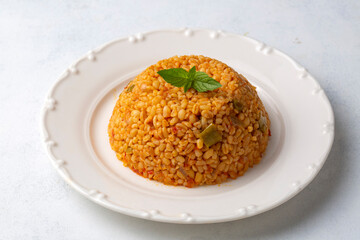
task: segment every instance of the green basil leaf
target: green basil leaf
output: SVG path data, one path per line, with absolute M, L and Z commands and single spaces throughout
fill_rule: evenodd
M 205 72 L 199 72 L 196 72 L 194 80 L 192 87 L 199 92 L 203 92 L 210 91 L 214 90 L 222 86 L 221 84 L 212 78 L 208 76 Z
M 184 92 L 187 92 L 191 88 L 193 88 L 199 92 L 203 92 L 210 91 L 214 90 L 222 86 L 221 84 L 214 79 L 208 76 L 205 72 L 197 71 L 195 65 L 187 72 L 184 68 L 179 68 L 167 69 L 158 71 L 158 74 L 167 82 L 174 86 L 179 87 L 184 87 Z
M 181 68 L 172 68 L 174 69 L 169 69 L 161 70 L 157 72 L 165 81 L 173 85 L 173 86 L 180 87 L 184 86 L 188 81 L 188 73 L 185 69 Z
M 196 67 L 195 66 L 193 67 L 189 70 L 188 76 L 189 80 L 193 81 L 192 80 L 194 79 L 196 72 Z
M 189 89 L 192 87 L 192 81 L 188 81 L 184 86 L 184 92 L 186 93 L 188 90 Z

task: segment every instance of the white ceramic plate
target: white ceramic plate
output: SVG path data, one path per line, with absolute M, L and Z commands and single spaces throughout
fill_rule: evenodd
M 53 164 L 61 176 L 76 190 L 93 201 L 105 207 L 124 214 L 157 221 L 177 223 L 208 223 L 228 221 L 248 217 L 271 209 L 290 199 L 310 183 L 323 165 L 331 148 L 334 136 L 334 120 L 332 108 L 324 92 L 316 81 L 306 70 L 285 54 L 258 41 L 242 36 L 218 31 L 181 29 L 156 31 L 117 40 L 91 52 L 70 67 L 55 84 L 48 95 L 43 112 L 42 129 L 47 150 Z M 204 55 L 224 62 L 246 77 L 255 85 L 272 121 L 270 142 L 265 157 L 260 164 L 249 170 L 244 176 L 221 185 L 205 186 L 189 189 L 182 187 L 172 187 L 142 178 L 123 166 L 117 159 L 108 142 L 107 126 L 118 95 L 131 79 L 147 67 L 162 59 L 177 55 L 187 54 Z

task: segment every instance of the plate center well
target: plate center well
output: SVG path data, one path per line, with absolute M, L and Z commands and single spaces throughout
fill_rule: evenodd
M 93 159 L 103 171 L 114 179 L 120 184 L 124 185 L 137 191 L 144 191 L 148 194 L 153 194 L 157 196 L 180 198 L 211 197 L 220 194 L 224 194 L 234 191 L 240 191 L 258 179 L 268 171 L 276 160 L 281 151 L 285 135 L 285 128 L 283 119 L 280 113 L 281 112 L 273 96 L 267 90 L 265 85 L 259 86 L 260 81 L 251 77 L 251 83 L 256 86 L 259 95 L 265 106 L 271 121 L 271 133 L 272 133 L 266 153 L 260 164 L 249 170 L 241 177 L 235 180 L 231 180 L 220 185 L 203 186 L 190 189 L 183 187 L 167 186 L 158 182 L 149 180 L 139 176 L 128 168 L 123 166 L 122 162 L 117 159 L 115 153 L 111 148 L 107 131 L 109 120 L 118 97 L 124 88 L 137 74 L 133 74 L 114 81 L 112 85 L 105 88 L 94 103 L 93 112 L 90 114 L 91 118 L 88 129 L 89 133 L 90 149 L 93 155 Z

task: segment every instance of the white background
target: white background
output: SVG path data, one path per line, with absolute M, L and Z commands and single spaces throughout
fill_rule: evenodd
M 0 1 L 0 207 L 0 239 L 184 239 L 201 240 L 224 239 L 360 239 L 360 98 L 360 1 L 214 1 L 73 1 Z M 53 169 L 43 147 L 40 131 L 40 113 L 46 94 L 59 75 L 72 63 L 90 50 L 119 37 L 156 29 L 190 27 L 225 30 L 234 33 L 245 34 L 283 51 L 295 59 L 315 76 L 327 94 L 334 109 L 336 122 L 334 146 L 325 165 L 313 182 L 295 198 L 269 212 L 250 218 L 233 222 L 207 225 L 178 225 L 152 222 L 125 216 L 105 209 L 89 201 L 70 188 Z

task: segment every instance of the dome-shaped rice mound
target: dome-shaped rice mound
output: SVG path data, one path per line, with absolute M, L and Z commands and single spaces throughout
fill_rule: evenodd
M 125 165 L 141 176 L 170 185 L 182 185 L 188 187 L 209 184 L 219 184 L 230 178 L 234 179 L 242 175 L 255 164 L 259 163 L 266 149 L 270 132 L 270 121 L 267 113 L 253 86 L 249 83 L 245 77 L 239 74 L 222 62 L 203 56 L 177 56 L 161 61 L 149 67 L 135 78 L 124 90 L 120 95 L 112 114 L 108 128 L 111 147 L 116 153 L 117 158 Z M 188 70 L 195 65 L 197 71 L 202 71 L 221 83 L 222 87 L 212 91 L 200 93 L 193 89 L 185 93 L 183 88 L 174 87 L 161 78 L 157 72 L 164 69 L 175 68 L 183 68 Z M 216 131 L 217 143 L 209 147 L 204 144 L 204 137 L 200 134 L 211 125 L 211 131 Z

